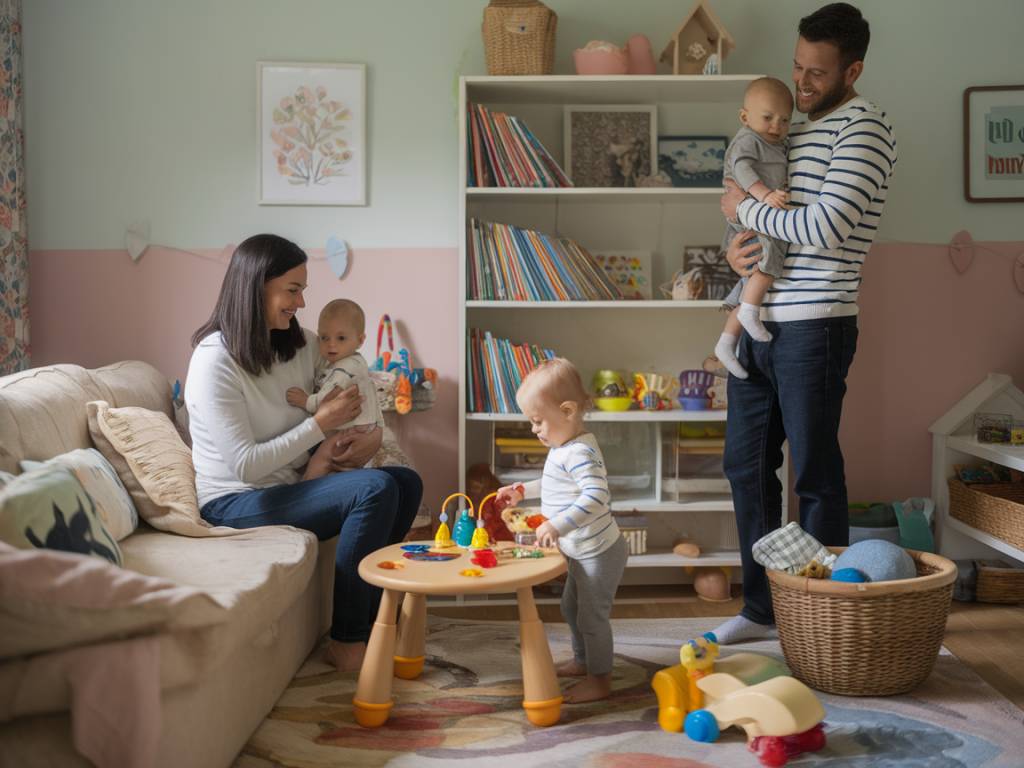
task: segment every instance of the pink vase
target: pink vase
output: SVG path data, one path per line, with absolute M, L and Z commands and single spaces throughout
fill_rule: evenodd
M 628 61 L 628 73 L 636 75 L 647 75 L 656 73 L 656 65 L 649 40 L 644 34 L 635 34 L 630 37 L 626 44 L 626 53 Z
M 624 49 L 616 48 L 614 50 L 600 49 L 576 49 L 573 54 L 576 73 L 580 75 L 625 75 L 628 70 L 628 60 Z

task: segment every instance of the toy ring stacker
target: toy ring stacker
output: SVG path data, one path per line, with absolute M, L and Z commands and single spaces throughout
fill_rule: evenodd
M 457 546 L 452 539 L 451 532 L 447 523 L 449 518 L 445 510 L 448 504 L 452 499 L 462 497 L 468 504 L 471 515 L 473 508 L 473 502 L 466 494 L 456 492 L 450 495 L 443 501 L 439 517 L 440 523 L 435 536 L 435 548 L 442 549 Z

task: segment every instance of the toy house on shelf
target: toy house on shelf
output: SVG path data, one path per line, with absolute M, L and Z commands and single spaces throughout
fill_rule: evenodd
M 1024 394 L 1006 374 L 990 373 L 986 379 L 963 398 L 929 428 L 933 438 L 932 495 L 936 502 L 938 536 L 941 554 L 954 559 L 1008 557 L 1024 563 L 1024 482 L 1019 479 L 1024 470 L 1024 445 L 1010 442 L 1012 432 L 1019 436 L 1019 425 L 1024 424 Z M 992 471 L 1009 475 L 1010 482 L 966 484 L 956 477 L 956 465 L 980 466 L 990 462 Z M 990 429 L 988 423 L 1007 424 L 1004 436 L 1002 428 Z
M 667 46 L 662 53 L 660 60 L 666 63 L 672 62 L 673 74 L 718 74 L 722 72 L 724 59 L 735 46 L 735 42 L 713 12 L 706 0 L 698 0 L 687 16 L 675 31 Z M 714 61 L 716 67 L 708 67 L 709 71 L 705 71 L 705 66 L 712 55 L 716 57 Z

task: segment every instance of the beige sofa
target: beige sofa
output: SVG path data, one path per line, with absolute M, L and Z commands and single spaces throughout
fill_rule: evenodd
M 318 543 L 314 535 L 288 526 L 265 528 L 230 537 L 191 538 L 160 532 L 142 523 L 137 531 L 121 541 L 126 568 L 205 591 L 227 609 L 226 619 L 210 626 L 165 632 L 159 636 L 161 728 L 155 765 L 196 768 L 229 766 L 243 745 L 270 710 L 330 622 L 334 540 Z M 46 459 L 76 448 L 91 447 L 85 403 L 103 399 L 115 407 L 135 405 L 173 415 L 169 383 L 156 369 L 142 362 L 122 362 L 91 371 L 70 364 L 44 367 L 0 378 L 0 470 L 17 474 L 20 459 Z M 90 764 L 72 745 L 69 688 L 59 651 L 0 661 L 0 766 L 71 766 Z

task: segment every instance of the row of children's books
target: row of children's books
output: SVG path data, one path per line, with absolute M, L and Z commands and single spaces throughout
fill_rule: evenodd
M 519 118 L 499 112 L 493 112 L 480 104 L 469 104 L 467 110 L 467 186 L 508 187 L 571 187 L 572 183 L 544 147 Z
M 467 229 L 467 249 L 469 253 L 467 276 L 467 294 L 470 299 L 517 301 L 566 301 L 615 300 L 623 298 L 622 294 L 589 252 L 571 239 L 554 237 L 543 233 L 510 225 L 471 219 Z
M 524 377 L 542 361 L 557 356 L 553 350 L 526 343 L 516 344 L 507 339 L 497 338 L 487 331 L 470 328 L 467 339 L 469 379 L 467 408 L 469 412 L 496 413 L 520 413 L 515 394 Z

